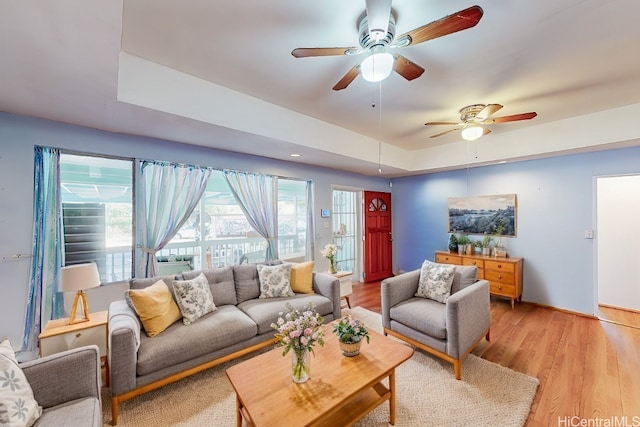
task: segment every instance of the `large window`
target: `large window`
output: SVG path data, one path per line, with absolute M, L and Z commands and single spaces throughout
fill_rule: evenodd
M 94 261 L 97 265 L 103 282 L 109 282 L 130 279 L 132 270 L 133 224 L 133 161 L 82 155 L 62 154 L 60 158 L 60 178 L 64 235 L 65 265 Z
M 160 272 L 170 274 L 190 269 L 221 267 L 229 265 L 260 262 L 265 260 L 266 242 L 252 227 L 232 195 L 221 171 L 214 171 L 209 180 L 205 194 L 198 207 L 169 243 L 158 255 Z M 307 220 L 306 181 L 282 179 L 278 180 L 278 251 L 280 259 L 295 261 L 303 260 L 307 257 L 306 250 Z
M 134 271 L 134 242 L 133 160 L 108 158 L 86 155 L 62 154 L 60 162 L 65 252 L 65 265 L 93 261 L 97 264 L 103 283 L 130 279 Z M 221 171 L 214 171 L 208 181 L 206 191 L 197 208 L 168 244 L 157 253 L 159 274 L 173 274 L 185 271 L 264 261 L 267 242 L 252 227 L 232 195 Z M 295 261 L 306 259 L 307 219 L 306 181 L 278 178 L 278 252 L 281 259 Z

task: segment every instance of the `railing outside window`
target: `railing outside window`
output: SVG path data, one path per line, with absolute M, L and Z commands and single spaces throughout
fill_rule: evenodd
M 159 263 L 159 269 L 161 273 L 173 274 L 188 270 L 196 270 L 226 266 L 245 263 L 254 263 L 264 261 L 265 257 L 265 243 L 262 237 L 250 237 L 248 238 L 217 239 L 213 240 L 171 243 L 156 254 L 159 259 L 166 259 L 169 264 L 163 265 L 164 261 Z M 111 282 L 127 280 L 131 277 L 131 252 L 129 247 L 109 247 L 107 251 L 107 280 Z M 296 260 L 304 258 L 305 252 L 304 244 L 300 245 L 296 235 L 280 237 L 278 247 L 281 260 Z

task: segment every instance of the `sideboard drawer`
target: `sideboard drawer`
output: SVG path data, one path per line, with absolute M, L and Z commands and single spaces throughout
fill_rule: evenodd
M 516 286 L 503 283 L 499 282 L 495 282 L 491 281 L 490 284 L 490 293 L 492 294 L 511 297 L 516 294 Z
M 436 263 L 441 263 L 458 265 L 462 265 L 462 258 L 459 256 L 451 254 L 452 255 L 448 254 L 437 253 L 436 256 Z
M 485 270 L 485 279 L 494 282 L 500 282 L 500 283 L 513 285 L 515 282 L 514 274 L 506 272 L 501 271 L 489 270 Z
M 514 273 L 515 269 L 515 263 L 489 260 L 485 260 L 485 269 L 490 270 L 502 271 L 510 273 Z

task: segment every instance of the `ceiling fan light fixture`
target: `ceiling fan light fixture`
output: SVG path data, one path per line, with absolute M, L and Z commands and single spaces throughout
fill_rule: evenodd
M 378 82 L 388 78 L 392 71 L 394 59 L 392 55 L 383 51 L 373 51 L 370 55 L 362 61 L 360 68 L 362 76 L 366 81 L 373 82 Z
M 484 129 L 480 126 L 470 126 L 465 128 L 461 130 L 461 135 L 463 139 L 469 141 L 473 141 L 477 139 L 483 135 L 484 133 Z

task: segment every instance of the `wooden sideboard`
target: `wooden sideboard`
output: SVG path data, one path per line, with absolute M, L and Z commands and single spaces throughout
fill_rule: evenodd
M 515 300 L 521 301 L 523 286 L 523 258 L 501 257 L 497 257 L 478 255 L 470 255 L 454 253 L 447 251 L 435 251 L 435 262 L 458 265 L 466 265 L 478 267 L 478 279 L 485 279 L 489 281 L 491 294 L 497 296 L 509 298 L 513 309 Z

